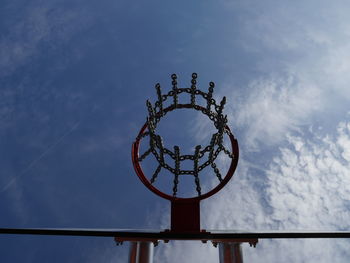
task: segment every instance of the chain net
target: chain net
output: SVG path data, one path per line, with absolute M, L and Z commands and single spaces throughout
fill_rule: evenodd
M 173 184 L 173 197 L 177 196 L 180 175 L 192 175 L 194 178 L 194 182 L 198 196 L 202 194 L 201 184 L 200 183 L 199 172 L 210 165 L 220 183 L 223 179 L 219 170 L 215 162 L 220 152 L 224 152 L 230 159 L 234 158 L 233 154 L 223 145 L 223 139 L 224 133 L 229 135 L 230 131 L 226 129 L 227 119 L 227 115 L 223 115 L 223 111 L 226 100 L 225 96 L 218 105 L 213 96 L 213 92 L 215 84 L 211 81 L 209 84 L 208 92 L 204 92 L 196 88 L 197 73 L 192 73 L 191 88 L 177 88 L 177 78 L 176 74 L 171 74 L 172 82 L 172 90 L 166 94 L 162 94 L 159 82 L 155 86 L 157 93 L 158 99 L 153 106 L 148 99 L 146 103 L 148 111 L 147 124 L 148 130 L 140 136 L 139 140 L 145 137 L 149 137 L 149 148 L 138 158 L 141 163 L 148 155 L 153 154 L 158 162 L 158 166 L 154 172 L 150 181 L 153 184 L 156 180 L 162 168 L 167 170 L 174 175 Z M 174 146 L 172 150 L 165 147 L 161 136 L 156 133 L 156 129 L 161 119 L 169 112 L 182 108 L 190 108 L 201 112 L 209 117 L 217 130 L 211 137 L 210 144 L 204 147 L 197 145 L 193 155 L 182 155 L 179 146 Z M 186 93 L 190 94 L 190 99 L 188 104 L 179 104 L 178 95 L 182 93 Z M 193 161 L 193 170 L 185 170 L 181 169 L 181 162 L 185 160 L 189 160 Z M 202 106 L 196 104 L 196 96 L 201 96 L 206 100 L 206 105 Z M 165 162 L 165 155 L 168 155 L 173 161 L 172 165 Z M 164 108 L 164 103 L 168 100 L 172 100 L 170 106 Z M 203 159 L 206 152 L 208 157 Z

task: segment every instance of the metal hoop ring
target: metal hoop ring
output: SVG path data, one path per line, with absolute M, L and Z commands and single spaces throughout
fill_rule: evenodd
M 200 195 L 196 197 L 188 197 L 190 198 L 178 197 L 172 196 L 161 191 L 159 189 L 152 185 L 148 178 L 145 175 L 140 164 L 139 159 L 139 149 L 141 140 L 143 137 L 142 135 L 145 133 L 148 126 L 146 122 L 141 129 L 135 141 L 132 145 L 132 160 L 134 169 L 137 175 L 143 184 L 151 191 L 161 197 L 171 201 L 179 201 L 188 202 L 199 201 L 207 198 L 215 194 L 223 188 L 228 182 L 232 177 L 236 169 L 238 163 L 239 155 L 239 149 L 237 140 L 234 137 L 232 133 L 227 125 L 225 125 L 226 133 L 229 137 L 231 143 L 232 153 L 234 157 L 231 160 L 230 166 L 226 175 L 220 183 L 215 187 L 211 190 L 204 194 Z

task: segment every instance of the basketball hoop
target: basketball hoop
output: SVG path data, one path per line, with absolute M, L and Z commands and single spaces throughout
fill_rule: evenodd
M 226 102 L 225 96 L 218 105 L 213 97 L 214 83 L 210 81 L 207 93 L 197 89 L 196 85 L 197 73 L 192 73 L 191 88 L 177 88 L 177 75 L 172 74 L 172 90 L 165 94 L 161 94 L 161 89 L 159 83 L 155 86 L 157 93 L 158 99 L 153 105 L 147 100 L 148 117 L 146 122 L 141 129 L 132 146 L 132 160 L 135 171 L 139 178 L 146 187 L 154 193 L 161 197 L 171 201 L 171 232 L 200 232 L 200 210 L 199 203 L 200 201 L 213 195 L 222 189 L 232 177 L 236 169 L 239 155 L 238 143 L 227 124 L 227 116 L 222 113 Z M 217 131 L 211 137 L 210 143 L 205 147 L 197 145 L 194 150 L 194 154 L 181 155 L 179 146 L 174 146 L 172 151 L 165 147 L 161 136 L 157 134 L 157 127 L 160 121 L 167 113 L 175 110 L 184 108 L 196 110 L 207 116 L 213 123 Z M 178 187 L 179 181 L 182 175 L 192 175 L 194 179 L 194 185 L 198 196 L 190 197 L 182 197 L 178 196 Z M 219 182 L 217 186 L 205 193 L 202 192 L 199 173 L 209 165 L 212 169 Z M 168 171 L 174 175 L 172 191 L 172 194 L 161 191 L 153 185 L 162 169 Z M 158 165 L 151 177 L 147 177 L 143 171 L 141 163 L 150 153 L 156 158 Z M 226 176 L 222 177 L 221 173 L 215 162 L 220 152 L 224 152 L 231 161 Z M 185 170 L 181 169 L 181 163 L 187 159 L 193 162 L 193 170 Z M 149 148 L 144 151 L 142 155 L 139 154 L 141 141 L 147 138 L 149 139 Z M 189 103 L 185 103 L 179 102 L 179 94 L 184 93 L 189 94 Z M 223 136 L 228 136 L 231 149 L 227 149 L 223 144 Z M 206 105 L 198 105 L 195 100 L 199 95 L 206 101 Z M 168 155 L 174 164 L 170 164 L 165 161 L 165 155 Z M 171 105 L 164 108 L 164 102 L 171 100 Z M 209 157 L 203 161 L 204 157 L 207 152 Z

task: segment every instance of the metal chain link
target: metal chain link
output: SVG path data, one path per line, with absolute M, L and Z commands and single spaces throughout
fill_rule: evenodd
M 152 153 L 159 163 L 161 163 L 161 160 L 158 154 L 158 153 L 154 147 L 152 150 L 151 148 Z
M 155 87 L 157 92 L 158 100 L 156 103 L 157 106 L 158 104 L 159 110 L 159 115 L 162 116 L 163 116 L 163 101 L 162 97 L 163 99 L 161 92 L 161 88 L 159 83 L 157 83 Z
M 201 145 L 197 145 L 195 149 L 194 162 L 194 168 L 193 170 L 195 179 L 196 189 L 197 192 L 199 197 L 201 194 L 201 189 L 200 182 L 198 174 L 198 166 L 199 156 Z
M 159 152 L 159 161 L 160 159 L 159 163 L 161 164 L 164 163 L 164 150 L 163 150 L 164 148 L 162 139 L 160 135 L 157 135 L 156 140 L 156 144 L 158 147 L 160 151 Z
M 222 147 L 223 152 L 227 155 L 232 159 L 234 158 L 233 154 L 223 146 Z
M 191 87 L 191 105 L 194 106 L 195 106 L 195 100 L 196 84 L 197 74 L 195 73 L 192 74 Z
M 139 162 L 143 161 L 152 151 L 152 150 L 150 147 L 147 151 L 138 158 Z
M 173 184 L 174 182 L 173 191 L 173 196 L 176 196 L 178 190 L 177 188 L 179 181 L 178 179 L 180 170 L 180 160 L 179 158 L 180 154 L 179 150 L 180 151 L 178 146 L 174 146 L 175 158 L 175 166 L 174 179 Z
M 192 155 L 183 155 L 181 156 L 180 157 L 180 161 L 187 160 L 194 160 L 194 156 Z
M 172 89 L 173 93 L 173 103 L 176 109 L 178 103 L 178 99 L 177 90 L 178 92 L 177 85 L 177 78 L 176 74 L 172 74 L 171 79 L 172 77 L 172 82 L 173 88 L 172 86 L 173 91 Z
M 223 179 L 222 178 L 219 170 L 214 162 L 211 164 L 211 166 L 213 169 L 216 175 L 220 182 L 222 182 Z
M 160 165 L 159 164 L 153 175 L 150 181 L 152 185 L 154 183 L 157 178 L 158 175 L 160 171 L 162 166 Z
M 175 154 L 173 152 L 166 148 L 163 148 L 164 152 L 165 153 L 169 155 L 174 161 L 175 159 Z
M 210 148 L 208 160 L 211 162 L 213 161 L 213 155 L 214 145 L 216 144 L 217 140 L 217 138 L 218 134 L 216 133 L 214 134 L 213 135 L 210 142 L 210 146 L 209 146 Z
M 147 119 L 148 123 L 148 127 L 150 131 L 150 132 L 154 132 L 152 131 L 156 128 L 154 126 L 155 112 L 152 106 L 152 105 L 148 99 L 146 102 L 146 104 L 148 111 L 149 115 Z
M 159 154 L 154 146 L 149 149 L 143 154 L 139 157 L 139 161 L 143 161 L 149 154 L 151 151 L 159 163 L 160 166 L 168 170 L 172 173 L 175 173 L 177 167 L 173 168 L 164 162 L 164 154 L 168 154 L 172 159 L 176 161 L 176 154 L 171 151 L 163 146 L 161 138 L 158 134 L 154 141 L 154 145 L 156 145 L 159 151 Z M 198 159 L 202 158 L 205 152 L 209 152 L 209 156 L 207 161 L 205 161 L 202 165 L 198 166 L 198 171 L 202 170 L 216 160 L 221 151 L 222 151 L 231 158 L 234 158 L 233 154 L 222 145 L 219 145 L 217 149 L 214 152 L 214 145 L 218 145 L 216 143 L 217 139 L 215 138 L 219 135 L 214 134 L 211 141 L 211 145 L 208 146 L 198 153 Z M 179 162 L 186 160 L 195 160 L 195 155 L 183 155 L 178 158 Z M 177 174 L 187 174 L 194 175 L 194 172 L 190 170 L 183 170 L 179 169 Z
M 222 150 L 222 148 L 220 145 L 216 150 L 213 155 L 212 161 L 213 163 L 216 159 L 218 155 Z
M 179 174 L 182 175 L 194 175 L 194 171 L 192 170 L 179 170 Z

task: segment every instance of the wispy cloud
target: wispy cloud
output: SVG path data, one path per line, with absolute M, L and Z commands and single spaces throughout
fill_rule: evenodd
M 299 130 L 300 125 L 304 125 L 310 122 L 310 116 L 316 111 L 321 109 L 322 105 L 322 92 L 313 85 L 304 85 L 298 82 L 292 75 L 284 79 L 280 77 L 272 77 L 253 81 L 248 87 L 248 94 L 240 94 L 236 91 L 228 91 L 227 96 L 233 104 L 227 105 L 232 127 L 243 127 L 244 131 L 244 147 L 253 150 L 258 150 L 260 142 L 266 145 L 271 145 L 281 141 L 287 131 Z
M 346 230 L 350 228 L 349 220 L 350 194 L 348 187 L 350 180 L 348 173 L 350 169 L 349 149 L 350 139 L 350 122 L 341 122 L 337 127 L 335 135 L 327 135 L 316 134 L 307 138 L 300 135 L 287 135 L 287 144 L 280 148 L 278 153 L 273 156 L 265 171 L 258 170 L 243 161 L 234 179 L 221 193 L 209 200 L 202 202 L 202 221 L 206 229 L 247 230 L 253 231 L 262 230 L 318 230 L 323 231 Z M 316 262 L 317 257 L 323 261 L 334 259 L 338 262 L 343 262 L 350 256 L 347 247 L 349 242 L 342 240 L 300 240 L 296 241 L 281 240 L 275 241 L 261 240 L 256 249 L 244 246 L 244 253 L 248 262 L 278 262 L 282 260 L 288 262 Z M 165 246 L 156 255 L 168 262 L 174 262 L 180 259 L 184 262 L 191 262 L 192 258 L 200 258 L 201 262 L 216 262 L 218 253 L 214 248 L 208 247 L 201 251 L 202 247 L 194 243 L 176 243 Z M 270 257 L 266 251 L 273 251 Z
M 228 77 L 227 84 L 220 92 L 229 97 L 232 107 L 228 114 L 233 127 L 241 128 L 244 135 L 244 144 L 252 150 L 257 150 L 260 142 L 269 145 L 281 142 L 285 133 L 297 129 L 301 126 L 311 124 L 316 118 L 321 119 L 322 114 L 332 119 L 331 113 L 345 109 L 350 97 L 350 77 L 348 73 L 350 68 L 349 56 L 350 52 L 350 33 L 349 19 L 346 14 L 350 11 L 350 5 L 338 0 L 331 5 L 325 2 L 313 1 L 307 4 L 297 1 L 292 4 L 276 3 L 269 1 L 263 4 L 259 4 L 254 1 L 248 1 L 239 4 L 229 1 L 225 1 L 226 6 L 233 9 L 240 8 L 247 11 L 249 15 L 249 20 L 244 12 L 239 15 L 241 19 L 239 41 L 242 49 L 251 54 L 253 61 L 250 65 L 258 74 L 252 74 L 251 79 L 244 89 L 236 90 L 234 85 L 235 81 Z
M 59 6 L 53 1 L 43 3 L 35 1 L 28 4 L 24 9 L 21 4 L 21 11 L 17 13 L 13 20 L 10 19 L 6 21 L 8 27 L 6 33 L 1 35 L 0 42 L 0 76 L 2 77 L 12 73 L 19 67 L 32 62 L 35 57 L 39 55 L 42 47 L 46 45 L 47 49 L 52 49 L 70 40 L 74 35 L 78 31 L 85 27 L 89 24 L 89 16 L 83 14 L 83 9 L 75 10 L 67 10 Z M 9 12 L 19 7 L 11 4 Z
M 244 154 L 234 178 L 223 191 L 211 199 L 203 202 L 203 221 L 207 228 L 255 230 L 267 229 L 282 230 L 348 230 L 350 226 L 348 222 L 350 205 L 349 176 L 350 164 L 349 125 L 348 121 L 339 122 L 347 110 L 350 94 L 348 86 L 350 82 L 348 53 L 350 54 L 349 18 L 345 15 L 349 10 L 350 6 L 336 3 L 331 6 L 324 3 L 314 5 L 296 2 L 290 5 L 265 2 L 256 8 L 252 8 L 252 0 L 238 5 L 249 12 L 249 20 L 243 11 L 240 17 L 242 25 L 239 37 L 242 49 L 251 54 L 254 59 L 252 64 L 258 73 L 251 78 L 244 89 L 234 90 L 234 82 L 228 78 L 226 86 L 220 90 L 220 94 L 227 96 L 229 103 L 226 110 L 230 122 L 230 126 L 239 131 L 241 149 Z M 329 261 L 346 262 L 350 255 L 347 248 L 349 242 L 342 240 L 300 240 L 294 241 L 284 240 L 274 241 L 264 240 L 259 243 L 256 249 L 245 247 L 244 253 L 248 262 L 325 262 Z M 176 255 L 187 262 L 185 255 L 196 255 L 204 262 L 217 262 L 217 251 L 210 249 L 203 253 L 193 244 L 185 245 L 175 244 L 159 254 L 165 258 L 165 262 L 175 262 L 169 254 Z M 197 123 L 198 140 L 202 140 L 207 125 L 199 119 Z M 238 8 L 237 3 L 226 2 L 227 6 Z M 327 131 L 317 130 L 318 126 L 328 127 Z M 252 153 L 260 159 L 253 163 Z
M 350 215 L 349 209 L 350 205 L 350 189 L 347 188 L 350 183 L 349 169 L 350 171 L 350 160 L 348 154 L 348 149 L 350 141 L 350 123 L 342 122 L 338 125 L 336 137 L 327 135 L 320 138 L 312 138 L 308 140 L 300 137 L 288 136 L 288 140 L 290 147 L 284 147 L 280 149 L 280 156 L 275 157 L 268 171 L 268 183 L 267 192 L 270 204 L 274 209 L 270 216 L 272 220 L 279 221 L 280 227 L 284 229 L 293 228 L 308 229 L 312 228 L 317 229 L 322 229 L 326 228 L 332 230 L 349 229 L 350 225 L 348 219 Z
M 23 176 L 34 166 L 43 158 L 53 149 L 58 145 L 69 135 L 78 127 L 79 123 L 80 122 L 76 122 L 71 128 L 53 143 L 44 150 L 38 157 L 34 159 L 18 174 L 12 177 L 0 190 L 0 194 L 1 194 L 6 191 L 18 180 Z
M 51 136 L 48 130 L 48 122 L 52 121 L 52 117 L 45 107 L 47 100 L 61 98 L 65 101 L 67 108 L 76 103 L 78 99 L 75 91 L 65 91 L 57 90 L 46 84 L 52 81 L 49 77 L 43 81 L 45 83 L 38 88 L 36 80 L 32 81 L 35 77 L 31 76 L 28 70 L 20 78 L 16 75 L 24 65 L 28 69 L 39 65 L 38 60 L 47 59 L 48 51 L 56 49 L 72 40 L 76 34 L 88 27 L 91 17 L 85 15 L 84 7 L 79 7 L 68 9 L 62 6 L 56 1 L 33 1 L 24 5 L 19 0 L 3 6 L 2 14 L 7 14 L 2 17 L 3 24 L 2 33 L 0 37 L 0 74 L 1 88 L 0 95 L 1 99 L 0 108 L 0 132 L 4 140 L 13 143 L 10 151 L 18 151 L 12 155 L 3 152 L 8 151 L 6 144 L 2 149 L 4 156 L 4 161 L 9 167 L 14 166 L 12 170 L 8 169 L 3 171 L 1 175 L 1 187 L 0 192 L 10 199 L 11 207 L 17 208 L 14 214 L 25 221 L 26 208 L 21 185 L 17 180 L 27 174 L 45 155 L 59 144 L 70 133 L 77 127 L 77 117 L 74 124 L 67 124 L 71 127 L 67 133 L 56 136 L 62 129 L 52 129 L 54 139 L 48 144 L 46 138 Z M 23 135 L 25 143 L 21 143 L 21 132 L 24 126 L 28 127 L 28 123 L 33 124 L 32 120 L 36 121 L 42 125 L 33 132 Z M 22 154 L 28 148 L 34 152 L 33 156 Z M 52 62 L 51 67 L 58 66 L 56 62 Z
M 273 229 L 290 230 L 346 230 L 350 228 L 349 219 L 350 191 L 348 187 L 350 180 L 349 174 L 350 162 L 347 155 L 350 137 L 350 122 L 342 122 L 338 125 L 336 135 L 319 135 L 307 139 L 299 136 L 288 136 L 288 146 L 280 147 L 280 154 L 274 158 L 267 172 L 267 182 L 266 193 L 270 207 L 269 213 L 264 215 L 270 219 L 268 226 Z M 350 242 L 343 240 L 308 240 L 286 241 L 263 241 L 256 255 L 251 254 L 251 260 L 258 260 L 267 248 L 275 251 L 272 258 L 264 257 L 265 262 L 277 262 L 281 259 L 296 262 L 315 262 L 319 258 L 323 262 L 331 260 L 338 262 L 346 262 L 350 255 L 347 248 Z

